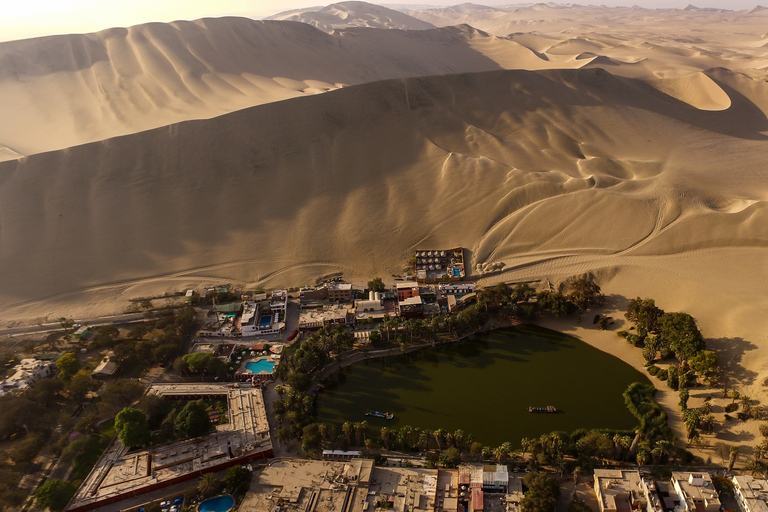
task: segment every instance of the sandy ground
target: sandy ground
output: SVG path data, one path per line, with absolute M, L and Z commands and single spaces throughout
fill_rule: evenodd
M 125 311 L 128 299 L 226 282 L 271 288 L 312 283 L 316 277 L 339 271 L 355 281 L 401 273 L 413 250 L 465 246 L 474 272 L 482 264 L 504 265 L 505 272 L 481 282 L 559 279 L 591 273 L 611 297 L 610 311 L 619 311 L 631 296 L 653 297 L 664 310 L 690 312 L 727 369 L 730 385 L 764 404 L 768 374 L 768 299 L 763 288 L 768 279 L 768 36 L 765 32 L 768 10 L 728 11 L 535 6 L 502 10 L 467 5 L 400 14 L 356 3 L 287 15 L 305 23 L 225 18 L 111 29 L 93 34 L 42 38 L 0 44 L 0 167 L 0 326 L 10 326 L 66 316 L 80 318 Z M 562 325 L 563 329 L 636 365 L 642 362 L 615 334 Z M 725 426 L 704 441 L 752 445 L 757 439 L 755 421 Z M 664 389 L 659 398 L 672 411 L 677 399 Z

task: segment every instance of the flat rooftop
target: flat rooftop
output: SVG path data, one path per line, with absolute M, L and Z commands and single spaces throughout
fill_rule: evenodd
M 279 503 L 283 511 L 304 512 L 309 509 L 315 512 L 364 512 L 368 494 L 368 484 L 373 467 L 372 460 L 357 459 L 345 462 L 298 460 L 275 460 L 261 472 L 257 481 L 253 483 L 239 510 L 272 511 Z M 372 512 L 373 506 L 366 509 Z
M 170 483 L 186 476 L 193 476 L 204 470 L 226 463 L 231 460 L 267 452 L 271 453 L 272 447 L 261 389 L 248 387 L 232 388 L 225 384 L 161 384 L 150 387 L 149 392 L 168 398 L 196 398 L 202 396 L 227 396 L 229 423 L 217 426 L 216 432 L 200 437 L 130 452 L 118 441 L 113 442 L 96 464 L 77 492 L 68 510 L 103 502 L 125 495 L 141 494 L 166 482 Z

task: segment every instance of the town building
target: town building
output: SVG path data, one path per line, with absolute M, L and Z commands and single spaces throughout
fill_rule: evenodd
M 399 302 L 399 313 L 402 318 L 424 318 L 424 304 L 422 298 L 419 296 L 415 296 Z
M 352 299 L 352 283 L 334 282 L 326 284 L 327 294 L 327 300 L 333 302 L 350 302 Z
M 303 302 L 320 301 L 327 300 L 328 296 L 328 289 L 325 287 L 304 287 L 300 289 L 300 300 Z
M 311 308 L 303 308 L 300 312 L 298 325 L 300 330 L 319 329 L 326 325 L 335 324 L 343 324 L 354 323 L 355 317 L 355 310 L 339 304 L 326 306 Z
M 367 300 L 355 300 L 355 317 L 357 321 L 365 319 L 382 320 L 387 313 L 384 302 L 379 292 L 370 291 Z
M 445 295 L 462 295 L 476 292 L 476 287 L 474 283 L 440 283 L 438 286 L 440 291 Z
M 15 391 L 21 391 L 32 387 L 36 381 L 45 378 L 50 377 L 54 374 L 56 366 L 54 360 L 45 361 L 37 359 L 23 359 L 11 369 L 10 376 L 0 383 L 0 396 Z
M 221 384 L 202 384 L 154 384 L 147 393 L 176 400 L 195 400 L 200 398 L 225 399 L 228 403 L 228 423 L 217 426 L 214 433 L 188 440 L 160 445 L 137 451 L 127 451 L 117 439 L 103 454 L 76 493 L 66 510 L 70 512 L 80 512 L 104 507 L 131 497 L 187 481 L 197 479 L 203 474 L 221 471 L 231 466 L 247 464 L 252 461 L 274 456 L 261 388 L 244 386 L 232 387 Z
M 599 506 L 600 512 L 627 512 L 631 510 L 643 510 L 647 508 L 647 495 L 639 471 L 635 470 L 623 470 L 595 469 L 594 474 L 594 487 Z
M 742 475 L 740 476 L 734 476 L 732 479 L 734 486 L 735 497 L 741 512 L 768 512 L 768 482 L 764 479 L 757 479 L 748 475 Z
M 429 283 L 435 283 L 446 279 L 451 280 L 457 280 L 462 279 L 465 275 L 465 270 L 463 252 L 463 248 L 459 247 L 454 249 L 444 250 L 434 250 L 416 251 L 414 255 L 416 276 L 417 280 L 420 284 Z
M 398 301 L 403 301 L 410 298 L 415 297 L 420 295 L 420 290 L 418 284 L 414 282 L 410 281 L 403 282 L 396 282 L 396 289 Z
M 676 493 L 679 499 L 679 504 L 676 508 L 676 512 L 719 512 L 721 504 L 718 494 L 714 487 L 711 477 L 708 473 L 701 472 L 697 473 L 679 472 L 672 472 L 671 482 Z
M 114 376 L 118 369 L 118 364 L 112 360 L 114 353 L 110 350 L 102 359 L 90 375 L 92 379 L 108 379 Z

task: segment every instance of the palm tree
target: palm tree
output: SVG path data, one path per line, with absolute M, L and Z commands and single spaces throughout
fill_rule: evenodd
M 732 471 L 738 456 L 738 452 L 739 452 L 738 448 L 739 447 L 734 446 L 730 447 L 729 455 L 728 468 L 727 468 L 729 472 Z
M 523 437 L 521 441 L 521 446 L 523 459 L 525 459 L 525 457 L 526 453 L 530 450 L 532 443 L 532 441 L 528 438 Z
M 730 393 L 730 395 L 732 399 L 732 403 L 736 403 L 735 402 L 738 398 L 739 400 L 740 394 L 738 390 L 731 390 Z
M 221 487 L 221 481 L 217 478 L 215 474 L 211 473 L 207 473 L 201 477 L 198 486 L 198 490 L 203 496 L 208 497 L 212 496 L 216 494 L 220 491 Z
M 352 440 L 352 435 L 355 429 L 355 428 L 352 422 L 346 421 L 342 426 L 342 430 L 346 439 L 347 446 L 350 447 Z
M 766 452 L 765 451 L 765 447 L 761 444 L 756 446 L 755 447 L 753 452 L 754 456 L 754 460 L 758 461 L 764 457 Z
M 453 435 L 453 439 L 457 448 L 461 452 L 463 452 L 465 447 L 465 435 L 463 429 L 457 429 Z
M 498 463 L 501 464 L 505 461 L 508 456 L 509 452 L 505 451 L 504 447 L 503 445 L 498 447 L 493 450 L 493 454 L 497 460 Z
M 382 440 L 385 450 L 389 450 L 389 448 L 390 430 L 386 426 L 381 428 L 381 436 Z
M 421 450 L 426 451 L 429 446 L 429 441 L 431 437 L 431 433 L 428 429 L 420 430 L 418 441 L 419 446 Z
M 700 427 L 707 433 L 711 433 L 716 423 L 716 420 L 714 415 L 710 413 L 701 418 L 700 423 Z
M 438 447 L 438 451 L 442 451 L 442 441 L 445 435 L 445 431 L 443 429 L 439 428 L 433 432 L 433 435 L 436 441 Z
M 747 395 L 741 395 L 739 400 L 741 404 L 743 412 L 748 415 L 750 413 L 751 409 L 751 397 Z
M 745 465 L 744 469 L 750 472 L 753 477 L 762 477 L 763 468 L 761 463 L 755 460 L 749 460 Z
M 688 432 L 688 444 L 689 446 L 701 440 L 701 436 L 698 430 L 694 428 Z
M 353 425 L 355 435 L 356 445 L 357 446 L 361 446 L 362 444 L 361 440 L 362 432 L 362 423 L 356 421 Z
M 578 466 L 574 469 L 573 478 L 574 484 L 577 485 L 580 483 L 580 478 L 582 470 L 580 466 Z
M 664 440 L 657 441 L 653 450 L 652 449 L 652 454 L 656 463 L 660 463 L 663 461 L 664 457 L 668 455 L 673 445 L 670 441 Z

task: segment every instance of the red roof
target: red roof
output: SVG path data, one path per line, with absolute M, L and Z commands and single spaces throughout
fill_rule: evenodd
M 476 511 L 483 510 L 484 506 L 483 501 L 483 493 L 481 488 L 474 488 L 472 494 L 472 509 Z

